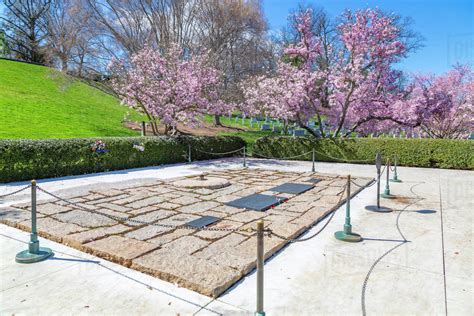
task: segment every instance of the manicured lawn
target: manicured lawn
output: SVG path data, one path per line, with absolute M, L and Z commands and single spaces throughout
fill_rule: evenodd
M 138 133 L 122 126 L 122 120 L 127 111 L 131 112 L 133 120 L 142 120 L 140 115 L 124 106 L 120 105 L 117 99 L 84 83 L 49 68 L 45 67 L 10 61 L 0 60 L 0 139 L 17 138 L 62 138 L 112 136 L 125 136 L 138 135 Z
M 220 120 L 223 125 L 228 126 L 245 129 L 243 131 L 233 132 L 225 132 L 219 133 L 219 135 L 226 136 L 238 136 L 242 138 L 247 142 L 250 151 L 255 142 L 258 138 L 270 135 L 275 135 L 268 131 L 262 131 L 258 128 L 257 124 L 253 124 L 253 127 L 251 127 L 250 118 L 245 119 L 242 125 L 242 119 L 239 118 L 238 122 L 235 122 L 235 116 L 230 119 L 226 116 L 221 116 Z M 212 116 L 207 115 L 203 120 L 207 123 L 212 123 L 214 119 Z
M 272 135 L 272 133 L 271 132 L 263 131 L 247 131 L 243 132 L 236 132 L 224 133 L 220 133 L 220 135 L 225 136 L 227 135 L 232 136 L 238 136 L 242 138 L 246 141 L 246 142 L 249 149 L 250 151 L 253 146 L 253 145 L 258 138 L 270 135 Z
M 131 113 L 130 119 L 134 121 L 148 120 L 141 115 L 120 104 L 118 100 L 112 96 L 75 79 L 50 68 L 5 60 L 0 60 L 0 139 L 9 139 L 28 138 L 32 139 L 55 138 L 101 137 L 110 136 L 131 136 L 140 134 L 123 126 L 122 121 L 127 112 Z M 237 124 L 234 117 L 230 119 L 222 115 L 221 120 L 223 125 L 242 129 L 242 131 L 230 132 L 222 132 L 218 135 L 233 135 L 243 137 L 251 147 L 257 138 L 273 134 L 267 131 L 261 131 L 255 123 L 252 128 L 248 117 L 243 125 L 240 118 Z M 213 123 L 213 116 L 207 115 L 203 118 L 206 123 Z

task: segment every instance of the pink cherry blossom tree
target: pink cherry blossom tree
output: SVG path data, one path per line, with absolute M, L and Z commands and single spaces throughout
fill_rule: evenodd
M 474 73 L 470 67 L 466 65 L 457 65 L 450 71 L 444 75 L 439 76 L 431 75 L 415 75 L 410 86 L 411 93 L 406 102 L 400 103 L 400 109 L 408 119 L 410 124 L 414 126 L 418 126 L 428 136 L 434 138 L 464 138 L 474 131 Z
M 274 73 L 266 80 L 260 79 L 254 87 L 244 89 L 247 100 L 246 108 L 254 106 L 271 117 L 279 117 L 282 113 L 316 136 L 316 133 L 306 125 L 307 120 L 315 116 L 320 123 L 323 119 L 334 128 L 333 137 L 349 135 L 353 131 L 366 132 L 376 128 L 383 128 L 382 122 L 388 121 L 404 124 L 399 113 L 394 113 L 392 105 L 406 96 L 402 84 L 402 72 L 392 69 L 393 64 L 401 60 L 407 53 L 407 44 L 408 40 L 402 27 L 398 26 L 398 17 L 385 14 L 381 11 L 368 9 L 355 12 L 347 11 L 341 16 L 341 22 L 335 30 L 337 35 L 330 41 L 323 35 L 313 32 L 312 27 L 312 10 L 301 12 L 294 19 L 294 28 L 297 32 L 299 40 L 296 44 L 288 46 L 283 53 L 297 71 L 280 62 Z M 281 82 L 291 83 L 293 90 L 289 91 L 288 84 L 285 91 L 276 92 L 286 86 Z M 319 123 L 321 135 L 326 136 L 323 127 Z
M 376 122 L 385 121 L 403 123 L 398 115 L 394 113 L 392 105 L 405 95 L 401 86 L 402 72 L 392 69 L 393 64 L 401 60 L 406 54 L 406 47 L 401 38 L 402 30 L 395 24 L 395 18 L 385 14 L 378 10 L 367 9 L 353 13 L 347 10 L 343 16 L 343 22 L 338 28 L 343 45 L 333 71 L 329 75 L 330 97 L 330 107 L 326 112 L 329 121 L 336 127 L 334 136 L 337 136 L 343 128 L 349 133 L 353 131 L 371 130 Z
M 260 76 L 246 82 L 242 86 L 245 102 L 241 105 L 241 109 L 247 114 L 253 116 L 261 114 L 282 120 L 286 128 L 288 121 L 299 122 L 301 126 L 306 127 L 306 123 L 314 114 L 319 105 L 319 101 L 317 97 L 317 80 L 321 80 L 320 76 L 321 72 L 313 71 L 311 63 L 320 51 L 319 42 L 308 32 L 311 17 L 310 12 L 295 17 L 298 30 L 301 34 L 301 41 L 296 45 L 292 45 L 286 49 L 288 55 L 291 55 L 292 63 L 279 61 L 274 71 L 266 76 Z M 308 128 L 312 134 L 313 131 Z
M 158 124 L 164 124 L 166 134 L 177 130 L 177 124 L 181 123 L 196 127 L 200 122 L 200 117 L 205 114 L 222 115 L 230 113 L 233 106 L 222 101 L 219 97 L 220 73 L 213 68 L 206 65 L 206 59 L 202 56 L 187 56 L 176 46 L 172 46 L 164 54 L 148 46 L 131 56 L 129 62 L 113 60 L 109 67 L 113 75 L 112 85 L 124 104 L 141 110 L 146 114 L 151 124 L 154 135 L 158 135 Z
M 267 115 L 285 121 L 283 122 L 294 121 L 303 122 L 308 120 L 315 106 L 312 102 L 319 102 L 314 94 L 316 85 L 316 73 L 303 70 L 283 62 L 279 62 L 275 73 L 271 76 L 260 76 L 250 81 L 246 82 L 243 88 L 244 96 L 246 101 L 242 108 L 245 113 L 251 116 L 255 116 L 261 114 Z

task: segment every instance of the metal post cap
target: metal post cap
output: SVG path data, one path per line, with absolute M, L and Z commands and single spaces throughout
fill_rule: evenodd
M 382 157 L 380 153 L 381 152 L 377 152 L 376 157 L 376 167 L 379 171 L 381 169 L 382 163 Z
M 36 186 L 37 185 L 37 181 L 33 179 L 32 181 L 31 179 L 31 184 L 32 186 Z

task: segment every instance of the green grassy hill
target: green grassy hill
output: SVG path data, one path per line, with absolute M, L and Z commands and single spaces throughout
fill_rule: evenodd
M 121 122 L 128 108 L 119 104 L 117 99 L 99 90 L 50 68 L 23 63 L 4 60 L 0 60 L 0 139 L 27 138 L 59 138 L 138 135 L 138 133 L 123 127 Z M 140 116 L 135 112 L 131 111 L 133 120 L 141 120 Z

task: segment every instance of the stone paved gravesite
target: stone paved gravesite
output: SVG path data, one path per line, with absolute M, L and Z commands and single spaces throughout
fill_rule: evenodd
M 287 238 L 295 238 L 345 202 L 345 177 L 327 174 L 275 171 L 259 169 L 219 170 L 200 176 L 162 180 L 139 185 L 125 186 L 118 183 L 112 188 L 91 189 L 81 194 L 61 194 L 60 197 L 75 204 L 53 198 L 38 201 L 38 231 L 41 236 L 121 264 L 215 298 L 256 267 L 256 243 L 255 229 L 257 220 L 263 219 L 265 227 L 277 235 Z M 0 211 L 0 222 L 28 231 L 31 223 L 29 203 L 14 205 Z M 277 236 L 264 238 L 265 258 L 271 257 L 289 241 Z M 351 195 L 355 194 L 373 180 L 368 178 L 353 178 L 355 185 L 351 187 Z

